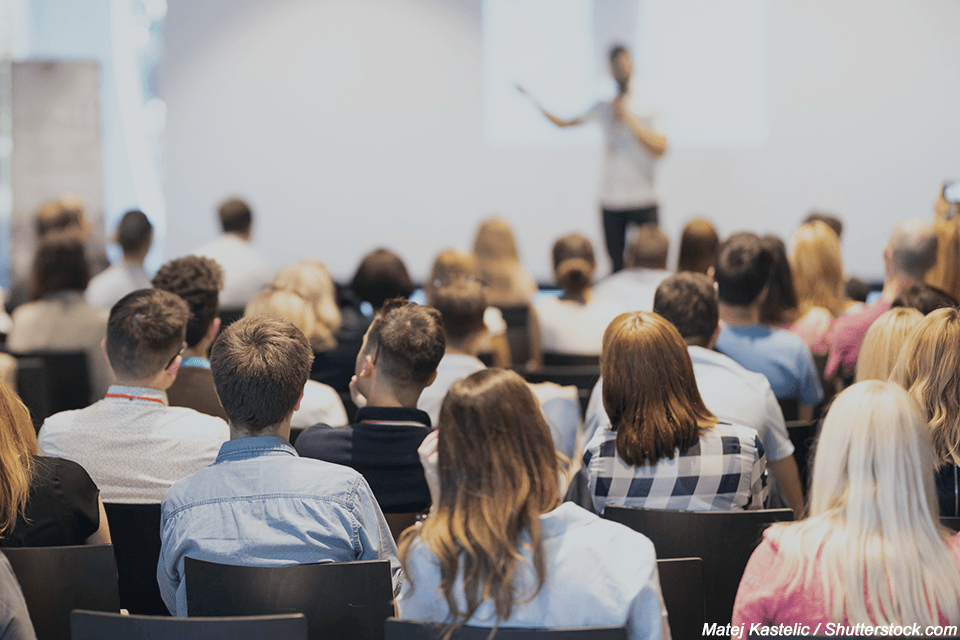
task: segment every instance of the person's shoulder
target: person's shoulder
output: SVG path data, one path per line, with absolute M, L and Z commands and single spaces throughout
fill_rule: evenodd
M 352 441 L 355 425 L 349 424 L 342 427 L 334 428 L 325 424 L 317 424 L 306 428 L 297 438 L 295 448 L 299 454 L 308 458 L 327 459 L 331 449 L 331 443 L 348 443 Z
M 229 428 L 226 422 L 221 418 L 203 413 L 189 407 L 177 406 L 166 406 L 163 415 L 169 420 L 175 422 L 189 433 L 193 433 L 198 437 L 205 437 L 212 434 L 221 435 L 225 433 L 229 436 Z
M 741 446 L 746 446 L 753 449 L 759 440 L 759 432 L 754 428 L 727 421 L 719 421 L 715 426 L 713 430 L 708 430 L 707 433 L 714 432 L 718 438 L 735 438 L 740 441 Z M 726 453 L 726 445 L 724 448 Z

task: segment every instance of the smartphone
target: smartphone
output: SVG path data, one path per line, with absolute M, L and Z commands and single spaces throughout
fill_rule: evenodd
M 944 185 L 943 193 L 944 199 L 951 203 L 960 203 L 960 180 L 954 180 L 956 181 L 946 182 Z

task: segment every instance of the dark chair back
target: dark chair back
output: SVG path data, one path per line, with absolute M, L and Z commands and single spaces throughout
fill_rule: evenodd
M 960 532 L 960 517 L 940 517 L 940 521 L 943 526 L 955 532 Z
M 221 308 L 218 313 L 218 316 L 221 320 L 221 327 L 220 331 L 222 331 L 235 322 L 243 317 L 244 313 L 244 308 L 226 308 L 228 309 Z
M 501 627 L 494 636 L 494 640 L 627 640 L 626 629 L 622 627 L 606 627 L 555 629 L 541 629 L 507 628 Z M 385 640 L 439 640 L 443 637 L 442 626 L 436 624 L 391 618 L 386 621 Z M 487 640 L 490 636 L 491 628 L 463 627 L 453 633 L 450 640 Z
M 145 638 L 153 640 L 307 640 L 306 618 L 301 614 L 220 618 L 178 618 L 132 615 L 76 610 L 70 616 L 70 640 L 125 640 L 135 638 Z
M 160 530 L 161 512 L 159 504 L 121 504 L 112 503 L 104 505 L 110 527 L 119 577 L 121 607 L 134 614 L 169 616 L 168 610 L 162 599 L 157 581 L 157 569 L 161 545 Z
M 812 468 L 813 457 L 815 449 L 818 421 L 787 421 L 786 425 L 789 437 L 795 449 L 793 454 L 797 465 L 801 482 L 805 495 L 809 493 L 809 484 Z
M 583 356 L 572 353 L 556 353 L 548 351 L 543 353 L 543 366 L 548 367 L 593 367 L 600 368 L 600 354 L 593 356 Z
M 527 305 L 518 307 L 502 307 L 501 311 L 507 328 L 506 334 L 513 366 L 524 366 L 531 356 L 530 337 L 528 326 L 528 320 L 530 309 Z
M 38 640 L 61 640 L 70 636 L 70 611 L 79 608 L 118 613 L 120 608 L 116 568 L 112 545 L 106 544 L 77 546 L 0 548 L 9 561 L 20 584 Z
M 80 351 L 68 352 L 40 352 L 16 354 L 18 366 L 17 381 L 19 395 L 30 411 L 34 426 L 38 430 L 46 418 L 61 411 L 84 408 L 90 404 L 90 385 L 86 353 Z
M 408 528 L 412 526 L 416 523 L 417 518 L 420 514 L 417 512 L 409 512 L 405 513 L 384 513 L 384 516 L 395 542 L 399 541 L 400 535 Z
M 705 589 L 706 620 L 723 625 L 730 624 L 736 593 L 749 557 L 760 541 L 764 530 L 770 523 L 794 520 L 793 512 L 788 509 L 719 511 L 680 511 L 606 506 L 604 513 L 605 518 L 624 524 L 644 534 L 654 543 L 658 559 L 700 557 L 703 561 L 703 574 Z
M 703 561 L 699 558 L 674 558 L 657 560 L 661 589 L 668 616 L 672 640 L 699 640 L 702 636 L 704 623 L 706 619 L 703 573 Z
M 785 421 L 796 421 L 799 417 L 799 403 L 797 398 L 783 398 L 785 399 L 778 398 L 777 400 L 782 412 Z
M 254 567 L 217 564 L 187 557 L 184 564 L 188 616 L 266 615 L 284 613 L 303 613 L 307 618 L 308 636 L 311 640 L 327 638 L 350 638 L 356 640 L 383 640 L 384 622 L 394 611 L 391 573 L 389 562 L 385 560 L 360 562 L 307 564 L 278 567 Z

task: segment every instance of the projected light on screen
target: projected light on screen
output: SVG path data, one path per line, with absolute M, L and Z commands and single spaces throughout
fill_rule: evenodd
M 768 132 L 768 10 L 765 0 L 639 0 L 639 16 L 634 51 L 633 103 L 642 115 L 656 114 L 658 128 L 668 135 L 671 147 L 759 147 L 766 144 Z M 585 0 L 485 0 L 483 11 L 484 136 L 489 146 L 511 148 L 542 148 L 600 144 L 601 134 L 593 125 L 558 130 L 515 87 L 518 83 L 551 112 L 564 119 L 582 115 L 598 99 L 609 99 L 614 92 L 611 79 L 597 72 L 607 65 L 598 60 L 593 14 L 612 6 Z

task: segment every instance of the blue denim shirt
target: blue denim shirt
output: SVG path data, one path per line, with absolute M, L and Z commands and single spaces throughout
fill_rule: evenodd
M 184 570 L 184 556 L 233 565 L 276 566 L 321 562 L 390 559 L 395 593 L 399 592 L 402 578 L 394 540 L 370 488 L 361 475 L 348 467 L 299 457 L 291 445 L 280 437 L 250 437 L 224 442 L 214 464 L 174 484 L 163 499 L 161 529 L 162 546 L 157 573 L 161 595 L 173 615 L 187 616 Z

